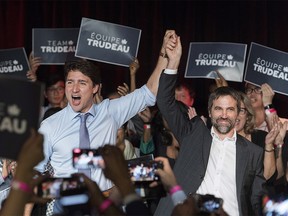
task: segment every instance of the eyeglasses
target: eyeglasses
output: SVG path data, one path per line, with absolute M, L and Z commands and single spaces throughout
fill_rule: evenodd
M 51 93 L 60 92 L 60 93 L 64 92 L 64 87 L 60 86 L 59 87 L 53 88 L 49 88 L 47 89 L 49 93 Z
M 245 90 L 246 94 L 252 94 L 252 92 L 255 92 L 255 94 L 261 94 L 262 92 L 261 88 L 248 88 Z
M 240 108 L 239 114 L 241 115 L 245 115 L 247 113 L 247 109 L 245 108 Z

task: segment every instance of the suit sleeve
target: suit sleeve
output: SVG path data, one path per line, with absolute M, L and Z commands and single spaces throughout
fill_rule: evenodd
M 183 137 L 190 132 L 191 128 L 189 127 L 193 124 L 189 124 L 189 120 L 187 117 L 187 113 L 182 112 L 180 109 L 179 105 L 176 103 L 175 98 L 175 87 L 177 79 L 177 74 L 172 74 L 174 75 L 162 73 L 160 77 L 159 84 L 159 86 L 157 96 L 157 105 L 161 113 L 164 117 L 173 133 L 178 141 L 180 142 Z
M 263 175 L 263 153 L 264 152 L 260 151 L 258 153 L 258 159 L 256 165 L 256 171 L 254 180 L 252 190 L 251 202 L 254 209 L 255 213 L 260 214 L 258 213 L 262 211 L 262 206 L 261 208 L 262 202 L 262 198 L 266 191 L 264 187 L 265 183 L 266 183 L 265 179 Z

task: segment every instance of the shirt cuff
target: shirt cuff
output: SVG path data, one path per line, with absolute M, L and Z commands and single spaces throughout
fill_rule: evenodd
M 177 74 L 177 71 L 179 70 L 169 69 L 165 69 L 164 72 L 166 74 L 171 74 L 172 75 Z
M 184 202 L 184 199 L 185 201 L 187 197 L 183 190 L 180 190 L 176 192 L 171 195 L 171 198 L 173 202 L 174 206 L 175 206 Z
M 3 182 L 4 183 L 5 180 L 4 179 L 2 175 L 0 173 L 0 186 Z

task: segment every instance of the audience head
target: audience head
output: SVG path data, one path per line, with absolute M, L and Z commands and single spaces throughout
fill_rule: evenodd
M 122 96 L 116 91 L 113 92 L 109 94 L 108 93 L 108 97 L 110 100 L 119 98 Z
M 64 77 L 58 74 L 53 74 L 49 76 L 45 83 L 45 90 L 44 95 L 48 102 L 52 107 L 55 107 L 60 106 L 60 105 L 64 98 L 65 94 L 65 84 Z
M 251 102 L 252 107 L 255 108 L 263 108 L 262 94 L 261 87 L 254 85 L 250 83 L 246 83 L 245 86 L 245 92 L 246 94 L 249 98 Z
M 248 96 L 241 92 L 239 92 L 241 99 L 241 106 L 240 110 L 235 126 L 237 132 L 239 132 L 243 130 L 245 134 L 249 134 L 253 132 L 255 125 L 255 120 L 254 111 L 252 107 L 250 99 L 249 100 Z
M 59 111 L 63 109 L 60 107 L 50 107 L 52 108 L 47 109 L 45 113 L 44 112 L 43 120 L 49 117 Z
M 195 91 L 193 90 L 191 86 L 190 86 L 186 83 L 182 82 L 184 83 L 180 83 L 176 86 L 175 93 L 175 99 L 182 102 L 188 106 L 193 106 L 194 102 L 195 95 Z

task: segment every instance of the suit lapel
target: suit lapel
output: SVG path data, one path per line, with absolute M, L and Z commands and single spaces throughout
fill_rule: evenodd
M 209 136 L 204 136 L 203 141 L 203 161 L 205 169 L 206 170 L 208 164 L 209 154 L 210 156 L 210 151 L 212 143 L 212 136 L 210 134 L 210 130 L 209 132 Z
M 250 152 L 247 146 L 248 144 L 244 141 L 242 137 L 240 137 L 237 133 L 236 148 L 236 185 L 238 201 L 239 201 L 241 189 L 243 184 L 243 180 L 245 172 L 247 165 Z

